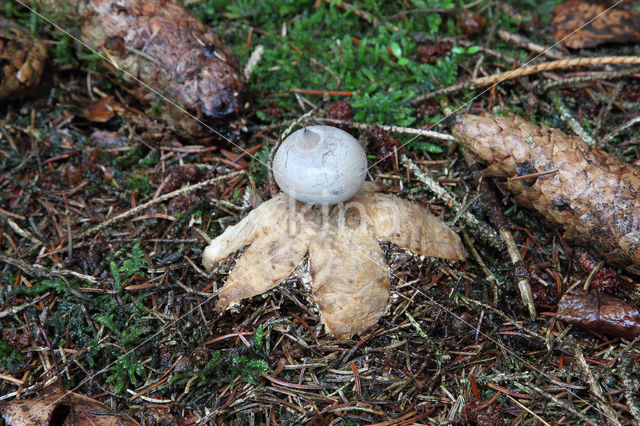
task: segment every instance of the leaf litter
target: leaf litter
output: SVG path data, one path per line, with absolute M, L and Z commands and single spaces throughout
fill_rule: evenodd
M 455 143 L 419 136 L 405 154 L 424 175 L 384 161 L 370 169 L 389 194 L 422 204 L 461 233 L 471 255 L 463 265 L 417 256 L 387 242 L 380 247 L 390 270 L 388 311 L 374 327 L 349 340 L 338 341 L 327 334 L 298 274 L 271 291 L 244 301 L 239 311 L 214 312 L 215 301 L 241 251 L 230 257 L 209 275 L 197 264 L 208 238 L 239 222 L 262 199 L 270 198 L 264 165 L 272 146 L 291 120 L 318 106 L 311 124 L 324 118 L 323 93 L 332 101 L 347 100 L 357 125 L 342 124 L 361 139 L 369 124 L 401 126 L 390 132 L 402 145 L 412 140 L 406 126 L 448 132 L 450 124 L 439 121 L 464 102 L 475 85 L 412 104 L 415 97 L 484 75 L 491 77 L 522 63 L 530 48 L 489 38 L 496 23 L 538 45 L 552 45 L 541 12 L 530 18 L 477 4 L 471 10 L 487 19 L 486 29 L 466 39 L 451 13 L 427 10 L 397 17 L 401 6 L 390 2 L 354 2 L 357 14 L 331 2 L 201 2 L 190 2 L 190 9 L 206 24 L 217 27 L 242 64 L 260 43 L 265 53 L 250 75 L 251 110 L 245 118 L 216 128 L 237 145 L 208 145 L 219 137 L 192 139 L 158 119 L 164 104 L 143 102 L 119 77 L 17 3 L 7 2 L 1 13 L 51 42 L 52 68 L 42 96 L 0 105 L 2 255 L 0 399 L 36 399 L 47 381 L 61 379 L 66 388 L 109 404 L 111 410 L 131 413 L 140 422 L 264 423 L 303 422 L 348 424 L 468 421 L 627 423 L 638 419 L 637 346 L 624 337 L 589 333 L 555 320 L 553 289 L 559 294 L 597 281 L 599 259 L 588 269 L 576 264 L 574 246 L 544 220 L 519 207 L 499 187 L 496 199 L 537 292 L 547 304 L 533 320 L 522 305 L 504 246 L 483 239 L 466 220 L 474 216 L 480 224 L 491 223 L 490 212 Z M 597 60 L 614 54 L 637 55 L 635 45 L 620 47 L 605 46 L 586 52 L 595 59 L 569 71 L 551 67 L 505 83 L 477 98 L 469 108 L 473 114 L 508 111 L 557 128 L 566 128 L 547 88 L 551 77 L 568 112 L 609 151 L 629 164 L 637 162 L 637 126 L 633 125 L 634 97 L 613 96 L 619 82 L 634 86 L 634 70 L 617 63 L 602 69 Z M 80 111 L 104 93 L 123 107 L 104 123 L 89 122 Z M 611 296 L 637 303 L 636 276 L 615 270 L 621 282 Z M 422 63 L 416 49 L 427 40 L 453 45 L 434 54 L 435 64 Z M 192 175 L 222 178 L 192 189 Z M 372 163 L 386 158 L 371 142 L 366 148 Z M 533 11 L 551 10 L 556 4 L 537 2 Z M 438 5 L 444 11 L 458 6 L 445 0 Z M 521 1 L 514 6 L 531 11 L 531 2 Z

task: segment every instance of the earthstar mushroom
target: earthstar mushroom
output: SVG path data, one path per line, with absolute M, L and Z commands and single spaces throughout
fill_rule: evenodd
M 363 148 L 348 133 L 328 126 L 313 126 L 296 131 L 284 141 L 274 159 L 274 175 L 283 192 L 257 207 L 236 225 L 229 227 L 206 247 L 203 256 L 203 264 L 208 271 L 230 254 L 246 246 L 221 291 L 216 309 L 223 310 L 243 299 L 264 293 L 287 278 L 308 253 L 312 295 L 327 331 L 339 339 L 346 339 L 365 330 L 377 322 L 384 314 L 389 293 L 389 270 L 377 239 L 387 241 L 421 255 L 460 260 L 464 259 L 464 251 L 459 237 L 438 218 L 419 205 L 381 192 L 377 184 L 364 181 L 366 158 Z
M 331 126 L 310 126 L 296 131 L 283 141 L 274 158 L 273 169 L 274 178 L 284 193 L 300 201 L 313 204 L 335 204 L 346 201 L 355 195 L 365 181 L 367 162 L 365 151 L 354 137 L 342 130 Z

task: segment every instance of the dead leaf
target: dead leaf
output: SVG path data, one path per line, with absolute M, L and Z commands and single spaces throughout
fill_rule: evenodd
M 486 23 L 486 19 L 483 17 L 473 12 L 464 9 L 459 12 L 456 15 L 457 26 L 461 31 L 467 38 L 471 37 L 483 31 L 485 27 Z
M 587 293 L 582 291 L 563 295 L 558 305 L 557 318 L 561 320 L 597 333 L 624 337 L 632 339 L 640 335 L 640 310 L 633 304 L 607 294 L 596 292 Z
M 640 41 L 640 14 L 618 8 L 607 10 L 610 6 L 603 2 L 596 2 L 585 0 L 566 0 L 555 8 L 552 23 L 554 30 L 553 36 L 557 40 L 561 40 L 564 45 L 573 49 L 592 47 L 605 43 L 615 43 L 636 42 Z M 584 28 L 580 27 L 586 24 Z
M 60 425 L 93 426 L 97 425 L 106 426 L 133 426 L 139 424 L 127 415 L 112 411 L 108 406 L 88 397 L 63 389 L 52 387 L 42 395 L 36 398 L 12 401 L 0 404 L 0 415 L 7 426 L 20 425 Z
M 112 96 L 106 96 L 91 103 L 82 109 L 82 116 L 88 120 L 94 122 L 105 123 L 115 116 L 114 107 L 116 104 Z
M 516 195 L 516 200 L 520 205 L 536 210 L 550 221 L 562 227 L 566 239 L 589 248 L 612 264 L 623 267 L 636 274 L 640 272 L 640 169 L 622 161 L 617 157 L 599 149 L 590 147 L 576 136 L 571 136 L 543 124 L 539 127 L 517 116 L 487 116 L 461 115 L 452 130 L 459 142 L 470 149 L 490 166 L 483 172 L 488 175 L 507 178 L 506 187 Z

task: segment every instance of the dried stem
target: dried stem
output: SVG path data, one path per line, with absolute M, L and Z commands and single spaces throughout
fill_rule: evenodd
M 380 128 L 386 131 L 404 134 L 416 135 L 451 141 L 456 139 L 451 135 L 424 129 L 411 128 L 391 125 L 376 125 Z M 333 124 L 341 125 L 359 129 L 365 130 L 371 127 L 371 124 L 362 123 L 345 120 L 341 120 L 328 118 L 322 118 L 321 121 Z
M 636 65 L 640 64 L 640 57 L 636 56 L 612 56 L 610 57 L 578 58 L 566 59 L 542 63 L 524 67 L 511 71 L 504 72 L 485 77 L 474 79 L 452 86 L 419 96 L 410 102 L 413 105 L 418 104 L 426 100 L 445 94 L 453 93 L 466 88 L 478 88 L 500 83 L 504 81 L 518 78 L 547 71 L 582 66 L 590 66 L 611 64 L 612 65 Z
M 416 177 L 420 181 L 432 192 L 440 199 L 446 203 L 452 209 L 457 212 L 463 211 L 464 207 L 457 201 L 453 195 L 427 174 L 421 171 L 417 165 L 405 155 L 401 155 L 402 164 L 406 166 Z M 469 212 L 463 212 L 461 217 L 474 231 L 474 235 L 496 248 L 501 249 L 505 247 L 501 237 L 495 230 L 485 223 L 480 221 Z
M 575 357 L 579 366 L 581 368 L 592 393 L 595 397 L 596 403 L 610 424 L 617 425 L 621 425 L 618 419 L 619 417 L 617 413 L 610 407 L 606 404 L 600 385 L 592 373 L 587 363 L 579 346 L 576 345 L 575 350 Z
M 577 135 L 586 143 L 591 146 L 595 146 L 596 144 L 595 140 L 585 131 L 577 120 L 572 116 L 570 112 L 557 93 L 552 93 L 552 101 L 555 107 L 569 126 L 574 132 Z
M 191 185 L 185 187 L 166 194 L 151 200 L 134 208 L 130 209 L 84 232 L 79 235 L 78 239 L 91 235 L 117 222 L 132 216 L 145 209 L 151 206 L 198 189 L 229 178 L 246 173 L 244 170 L 234 172 Z

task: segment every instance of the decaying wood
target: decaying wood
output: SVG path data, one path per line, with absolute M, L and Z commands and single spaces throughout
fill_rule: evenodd
M 63 24 L 72 20 L 82 25 L 81 36 L 84 43 L 105 54 L 116 69 L 124 71 L 125 80 L 137 80 L 139 86 L 135 91 L 136 96 L 145 103 L 155 102 L 159 93 L 191 113 L 203 118 L 221 119 L 244 111 L 245 106 L 246 84 L 241 70 L 232 52 L 217 35 L 207 28 L 177 0 L 136 0 L 132 1 L 90 0 L 30 0 L 42 13 Z M 167 102 L 159 102 L 159 112 L 178 132 L 193 135 L 202 132 L 202 126 L 192 119 L 187 119 L 181 110 Z
M 203 264 L 208 271 L 230 254 L 249 244 L 228 278 L 221 292 L 217 308 L 223 309 L 242 299 L 263 293 L 287 278 L 308 252 L 313 294 L 327 331 L 339 339 L 346 339 L 369 328 L 383 315 L 388 297 L 389 271 L 376 237 L 420 254 L 448 259 L 464 259 L 464 251 L 459 237 L 442 222 L 425 209 L 407 201 L 379 192 L 375 184 L 366 182 L 360 192 L 348 202 L 330 208 L 299 203 L 281 193 L 255 209 L 237 225 L 229 227 L 206 248 L 203 257 Z
M 505 186 L 515 194 L 519 204 L 536 210 L 552 222 L 564 228 L 566 239 L 587 247 L 614 265 L 626 268 L 633 273 L 640 273 L 640 181 L 640 170 L 597 148 L 590 147 L 578 138 L 544 125 L 538 127 L 519 117 L 503 117 L 463 115 L 453 127 L 453 132 L 461 144 L 465 145 L 490 165 L 484 172 L 492 176 L 508 178 Z
M 637 306 L 633 304 L 607 294 L 595 291 L 586 293 L 582 291 L 563 295 L 558 305 L 557 318 L 568 323 L 602 334 L 625 337 L 631 339 L 640 336 L 640 311 Z
M 0 16 L 0 100 L 29 94 L 41 83 L 45 64 L 48 57 L 48 51 L 44 43 L 30 35 L 19 26 Z
M 605 2 L 597 2 L 582 0 L 567 0 L 558 5 L 554 11 L 554 17 L 551 23 L 554 29 L 554 38 L 570 48 L 577 49 L 596 46 L 605 43 L 615 43 L 636 42 L 640 41 L 640 14 L 615 7 L 613 3 L 609 5 Z

